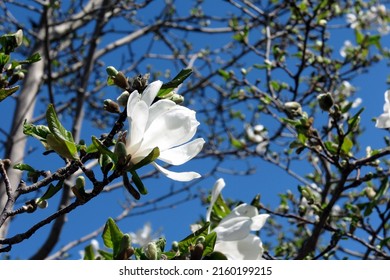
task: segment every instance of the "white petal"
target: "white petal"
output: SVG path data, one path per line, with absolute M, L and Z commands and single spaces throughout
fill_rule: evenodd
M 195 135 L 197 127 L 199 123 L 195 118 L 195 112 L 187 108 L 180 106 L 176 106 L 170 110 L 163 113 L 148 126 L 144 136 L 143 146 L 145 150 L 148 147 L 159 147 L 160 151 L 164 151 L 173 147 L 178 146 L 187 142 Z
M 214 250 L 222 253 L 226 255 L 229 260 L 261 260 L 262 258 L 263 250 L 262 243 L 259 237 L 251 234 L 244 239 L 238 241 L 222 242 L 217 241 Z
M 161 81 L 157 80 L 148 85 L 143 92 L 142 96 L 142 100 L 146 103 L 149 108 L 150 106 L 157 95 L 163 83 Z
M 202 149 L 205 142 L 203 138 L 197 138 L 197 139 L 177 147 L 166 150 L 161 152 L 159 157 L 158 159 L 170 164 L 175 165 L 180 165 L 190 160 L 198 154 Z
M 160 100 L 151 105 L 149 109 L 149 118 L 147 126 L 147 129 L 153 121 L 157 119 L 163 114 L 177 106 L 173 101 L 164 99 L 162 100 Z
M 210 205 L 207 212 L 206 217 L 206 221 L 210 221 L 210 217 L 212 209 L 218 197 L 222 190 L 225 186 L 225 182 L 223 178 L 219 178 L 215 183 L 212 190 L 211 197 Z
M 257 208 L 251 205 L 249 205 L 245 203 L 242 204 L 234 208 L 232 211 L 225 219 L 229 219 L 227 218 L 232 217 L 244 216 L 250 218 L 251 218 L 258 215 L 258 211 Z
M 252 221 L 251 228 L 252 231 L 257 231 L 261 229 L 264 225 L 266 221 L 269 216 L 268 214 L 261 214 L 251 218 Z
M 376 125 L 374 125 L 378 128 L 390 128 L 390 118 L 388 113 L 384 113 L 379 116 L 376 121 Z
M 178 181 L 185 182 L 190 181 L 194 179 L 202 177 L 201 176 L 201 175 L 195 172 L 173 172 L 166 169 L 159 165 L 154 162 L 152 164 L 155 166 L 157 170 L 158 170 L 166 176 L 171 179 Z
M 384 93 L 385 101 L 386 103 L 390 103 L 390 90 L 388 90 Z
M 140 101 L 135 104 L 131 106 L 132 111 L 128 111 L 129 130 L 127 140 L 126 139 L 127 153 L 134 156 L 141 144 L 141 142 L 144 136 L 145 129 L 147 122 L 149 113 L 147 105 L 142 101 Z M 137 163 L 134 160 L 133 163 Z
M 233 217 L 235 218 L 227 219 L 223 219 L 220 223 L 213 231 L 217 233 L 217 240 L 230 241 L 238 240 L 243 239 L 250 234 L 250 229 L 252 222 L 248 217 Z

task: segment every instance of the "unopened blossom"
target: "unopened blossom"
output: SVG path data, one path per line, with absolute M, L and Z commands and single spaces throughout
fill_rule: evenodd
M 269 215 L 267 214 L 263 214 L 259 215 L 257 208 L 253 206 L 245 204 L 242 204 L 235 208 L 226 216 L 219 223 L 213 230 L 217 235 L 216 245 L 215 243 L 214 251 L 218 251 L 224 254 L 228 259 L 235 260 L 257 260 L 262 259 L 263 249 L 261 239 L 256 235 L 250 232 L 260 230 L 265 223 Z M 210 206 L 206 216 L 206 221 L 210 221 L 210 214 L 215 202 L 225 185 L 224 179 L 219 179 L 215 184 L 212 191 Z
M 162 85 L 162 81 L 155 81 L 147 86 L 141 95 L 137 90 L 130 94 L 127 104 L 127 113 L 129 124 L 129 131 L 127 135 L 126 144 L 127 153 L 131 156 L 131 163 L 136 164 L 149 155 L 152 150 L 158 146 L 160 154 L 157 159 L 172 165 L 180 165 L 185 163 L 197 155 L 201 150 L 205 142 L 203 138 L 198 138 L 194 140 L 190 141 L 194 136 L 197 130 L 199 123 L 196 119 L 194 111 L 179 105 L 172 101 L 164 99 L 153 103 Z M 166 169 L 154 162 L 151 163 L 166 176 L 177 181 L 188 181 L 200 177 L 200 174 L 193 172 L 173 172 Z
M 378 128 L 390 128 L 390 90 L 387 90 L 384 95 L 385 101 L 384 108 L 383 106 L 384 113 L 379 116 L 376 121 L 376 125 L 374 125 Z

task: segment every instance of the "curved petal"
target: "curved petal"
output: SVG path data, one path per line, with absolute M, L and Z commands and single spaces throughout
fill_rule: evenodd
M 158 170 L 166 176 L 171 179 L 178 181 L 185 182 L 190 181 L 194 179 L 202 177 L 201 176 L 201 175 L 195 172 L 173 172 L 166 169 L 154 162 L 152 163 L 156 168 Z
M 244 217 L 251 218 L 258 215 L 258 211 L 256 207 L 243 203 L 236 207 L 225 217 L 223 219 L 221 222 L 225 220 L 231 219 L 237 217 Z
M 162 115 L 168 111 L 172 109 L 176 106 L 178 106 L 177 104 L 170 100 L 162 99 L 164 100 L 160 100 L 151 105 L 149 109 L 149 118 L 147 126 L 147 129 L 153 121 L 157 119 Z
M 143 139 L 148 118 L 149 113 L 148 108 L 145 102 L 141 101 L 131 104 L 131 111 L 128 110 L 129 131 L 126 142 L 127 152 L 128 154 L 133 155 L 135 154 L 140 146 Z
M 177 147 L 166 150 L 161 152 L 159 157 L 158 159 L 170 164 L 175 165 L 180 165 L 190 160 L 198 154 L 202 149 L 205 142 L 203 138 L 197 138 L 197 139 Z
M 141 98 L 147 105 L 149 108 L 150 106 L 157 95 L 163 83 L 162 82 L 162 81 L 157 80 L 148 85 L 144 90 Z
M 212 209 L 218 197 L 222 190 L 225 186 L 225 182 L 223 178 L 219 178 L 215 183 L 212 190 L 211 197 L 210 205 L 206 214 L 206 221 L 210 221 L 210 217 Z
M 200 123 L 195 118 L 195 112 L 187 108 L 180 106 L 175 106 L 170 110 L 165 112 L 151 122 L 146 131 L 144 136 L 144 140 L 140 149 L 159 147 L 160 151 L 161 152 L 173 147 L 180 145 L 187 142 L 195 135 L 197 127 Z
M 386 103 L 390 103 L 390 90 L 388 90 L 384 93 L 385 101 Z
M 230 241 L 238 240 L 243 239 L 249 235 L 250 233 L 250 229 L 252 221 L 247 217 L 237 217 L 229 219 L 225 220 L 222 220 L 220 223 L 213 231 L 217 233 L 217 240 Z
M 220 242 L 217 241 L 214 248 L 214 251 L 218 251 L 222 253 L 230 260 L 262 260 L 263 249 L 261 240 L 257 235 L 250 234 L 244 239 L 238 241 Z
M 261 229 L 264 225 L 266 221 L 269 216 L 268 214 L 261 214 L 251 218 L 252 223 L 250 229 L 253 231 L 257 231 Z

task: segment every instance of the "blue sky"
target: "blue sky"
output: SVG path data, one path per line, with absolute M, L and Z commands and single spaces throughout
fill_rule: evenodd
M 213 177 L 197 182 L 193 190 L 197 189 L 207 191 L 211 189 L 216 179 L 223 176 L 227 185 L 223 192 L 224 198 L 230 198 L 249 203 L 256 194 L 260 193 L 262 197 L 262 202 L 274 209 L 279 203 L 278 194 L 290 189 L 295 190 L 298 183 L 283 175 L 283 171 L 258 159 L 250 162 L 226 160 L 222 167 L 228 169 L 246 170 L 248 165 L 256 168 L 256 174 L 245 176 L 233 176 L 220 171 Z M 134 232 L 143 227 L 145 222 L 151 222 L 154 230 L 161 229 L 168 241 L 168 246 L 172 241 L 181 239 L 190 233 L 189 225 L 193 223 L 206 213 L 206 208 L 201 203 L 200 199 L 196 198 L 184 204 L 179 204 L 172 209 L 158 210 L 124 219 L 118 224 L 124 232 Z M 361 117 L 366 130 L 361 140 L 362 147 L 369 145 L 376 149 L 384 146 L 382 139 L 387 132 L 376 129 L 371 119 L 378 116 L 382 113 L 384 100 L 383 94 L 388 88 L 385 82 L 387 78 L 388 69 L 384 62 L 371 69 L 369 73 L 362 74 L 351 82 L 358 90 L 356 97 L 361 97 L 363 101 L 362 106 L 366 108 Z M 68 217 L 67 223 L 57 249 L 71 241 L 76 237 L 84 236 L 104 224 L 108 217 L 115 217 L 121 210 L 121 204 L 126 203 L 126 190 L 120 190 L 97 198 L 72 212 Z M 145 181 L 150 194 L 141 198 L 141 202 L 146 202 L 169 192 L 170 188 L 178 189 L 181 185 L 174 185 L 170 179 L 160 176 L 159 179 L 152 179 Z M 13 247 L 12 257 L 28 258 L 34 250 L 46 236 L 46 230 L 40 230 L 32 237 L 21 244 Z M 24 216 L 16 217 L 15 223 L 10 230 L 10 235 L 23 231 L 56 208 L 56 201 L 52 201 L 48 209 L 32 214 L 30 220 Z M 206 174 L 213 165 L 213 161 L 208 159 L 192 161 L 174 169 L 186 171 L 190 170 Z M 39 151 L 34 153 L 34 160 L 26 163 L 34 163 L 42 169 L 48 168 L 61 163 L 55 155 L 43 156 Z M 331 43 L 335 45 L 337 51 L 346 39 L 353 41 L 354 37 L 352 32 L 347 30 L 332 33 Z M 217 40 L 197 40 L 193 47 L 195 51 L 207 47 L 213 48 L 213 43 L 218 46 L 222 40 L 229 41 L 231 36 L 219 36 Z M 215 13 L 224 13 L 229 12 L 217 6 L 216 1 L 205 1 L 205 11 L 209 10 Z M 101 58 L 108 65 L 116 66 L 120 65 L 120 55 L 111 55 Z M 12 106 L 6 105 L 4 101 L 0 106 L 6 121 L 11 115 Z M 103 89 L 106 97 L 114 99 L 119 92 L 112 87 L 107 87 Z M 90 139 L 90 135 L 100 133 L 95 129 L 85 126 L 83 132 L 83 139 Z M 165 72 L 167 64 L 162 61 L 153 64 L 153 68 Z M 188 10 L 190 1 L 177 1 L 179 6 L 182 11 Z M 180 196 L 162 203 L 166 205 L 184 198 L 189 194 L 185 192 Z M 151 6 L 146 14 L 148 18 L 153 18 L 153 11 L 158 9 Z M 71 251 L 71 258 L 78 258 L 79 247 Z M 26 18 L 24 14 L 16 13 L 17 19 L 23 22 Z M 145 48 L 141 41 L 136 43 L 135 47 L 139 49 Z M 383 46 L 389 46 L 390 40 L 387 36 L 383 42 Z M 164 1 L 155 1 L 155 7 L 159 7 Z M 295 166 L 303 175 L 305 170 L 300 166 Z M 145 167 L 145 173 L 152 167 Z M 141 66 L 146 71 L 147 64 Z M 177 69 L 169 69 L 174 74 Z M 107 36 L 105 40 L 114 40 Z M 98 241 L 103 245 L 99 236 Z

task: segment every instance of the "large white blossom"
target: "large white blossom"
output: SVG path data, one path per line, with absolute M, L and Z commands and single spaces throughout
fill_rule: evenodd
M 217 238 L 214 250 L 223 253 L 229 260 L 257 260 L 262 259 L 263 249 L 261 239 L 256 235 L 250 232 L 260 230 L 263 226 L 269 216 L 268 214 L 259 214 L 257 208 L 253 206 L 245 204 L 242 204 L 235 208 L 226 216 L 219 223 L 213 230 L 217 234 Z M 218 179 L 213 188 L 210 207 L 205 220 L 210 221 L 210 213 L 214 203 L 225 185 L 224 179 Z
M 390 128 L 390 90 L 388 90 L 384 93 L 385 103 L 383 108 L 384 112 L 384 113 L 379 116 L 376 121 L 376 125 L 374 125 L 378 128 Z
M 129 130 L 126 141 L 126 145 L 127 153 L 131 155 L 131 161 L 134 165 L 139 162 L 147 156 L 154 148 L 158 147 L 160 152 L 158 159 L 172 165 L 180 165 L 185 163 L 197 155 L 201 150 L 205 142 L 203 138 L 199 138 L 189 141 L 194 137 L 199 123 L 196 119 L 194 111 L 182 106 L 178 105 L 172 101 L 163 99 L 152 104 L 162 85 L 162 81 L 155 81 L 147 86 L 141 95 L 137 90 L 130 94 L 127 104 L 127 112 L 129 124 Z M 171 179 L 178 181 L 188 181 L 200 177 L 200 174 L 193 172 L 172 172 L 153 162 L 152 164 L 161 172 Z

